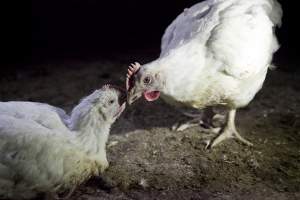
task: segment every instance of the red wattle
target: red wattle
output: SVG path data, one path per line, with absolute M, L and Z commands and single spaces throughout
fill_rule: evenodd
M 160 92 L 158 91 L 153 91 L 149 92 L 144 92 L 144 98 L 148 101 L 150 102 L 153 101 L 157 100 L 160 96 Z

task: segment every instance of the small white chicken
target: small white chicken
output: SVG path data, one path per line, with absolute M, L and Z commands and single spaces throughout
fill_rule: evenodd
M 274 53 L 279 47 L 275 34 L 275 27 L 281 25 L 282 11 L 280 4 L 275 0 L 207 0 L 184 10 L 166 30 L 162 40 L 160 57 L 156 60 L 142 66 L 136 63 L 129 67 L 127 77 L 128 104 L 132 103 L 143 95 L 147 101 L 157 100 L 161 93 L 163 99 L 168 103 L 178 107 L 200 109 L 210 106 L 223 105 L 229 109 L 227 122 L 218 137 L 211 141 L 208 146 L 213 147 L 225 139 L 234 137 L 248 145 L 253 145 L 241 137 L 235 127 L 236 110 L 247 105 L 261 88 L 263 84 Z
M 106 144 L 111 126 L 120 115 L 125 108 L 125 103 L 121 104 L 122 98 L 124 102 L 123 94 L 120 90 L 108 85 L 106 85 L 85 98 L 73 109 L 70 117 L 61 109 L 45 104 L 29 102 L 0 102 L 0 199 L 29 199 L 35 197 L 39 194 L 46 194 L 54 196 L 59 192 L 68 190 L 73 191 L 80 184 L 92 176 L 97 176 L 109 166 L 106 156 Z

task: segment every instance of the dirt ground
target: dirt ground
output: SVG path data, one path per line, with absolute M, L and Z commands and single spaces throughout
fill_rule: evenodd
M 192 128 L 182 132 L 175 132 L 170 129 L 174 123 L 188 119 L 175 109 L 160 101 L 153 103 L 147 103 L 142 100 L 127 109 L 113 127 L 108 145 L 108 158 L 110 162 L 110 168 L 101 177 L 91 180 L 80 187 L 71 198 L 75 200 L 92 200 L 101 199 L 122 200 L 131 199 L 142 200 L 155 199 L 159 200 L 168 199 L 190 200 L 203 199 L 243 199 L 247 200 L 274 199 L 278 200 L 295 199 L 300 199 L 300 74 L 276 70 L 270 72 L 263 89 L 256 97 L 249 106 L 238 111 L 237 120 L 237 127 L 243 136 L 254 143 L 254 147 L 249 147 L 241 144 L 234 140 L 228 140 L 212 150 L 205 150 L 205 141 L 215 135 L 203 132 L 199 127 Z M 137 59 L 143 63 L 151 58 L 140 55 L 130 56 L 116 56 L 109 59 L 89 60 L 79 60 L 41 64 L 37 66 L 31 66 L 26 69 L 11 72 L 0 78 L 0 95 L 1 101 L 15 100 L 44 102 L 61 107 L 69 111 L 80 99 L 105 83 L 124 84 L 127 64 Z

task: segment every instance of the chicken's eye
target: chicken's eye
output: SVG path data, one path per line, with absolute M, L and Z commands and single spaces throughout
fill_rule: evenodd
M 114 104 L 115 100 L 111 99 L 110 101 L 109 99 L 109 105 L 110 105 Z
M 145 77 L 143 81 L 145 85 L 147 85 L 151 83 L 151 79 L 148 75 L 147 77 Z

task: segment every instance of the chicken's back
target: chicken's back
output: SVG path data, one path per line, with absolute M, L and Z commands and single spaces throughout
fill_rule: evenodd
M 69 117 L 65 112 L 65 111 L 57 107 L 42 103 L 17 101 L 11 101 L 9 102 L 0 102 L 0 114 L 15 117 L 19 119 L 30 119 L 50 129 L 62 131 L 64 132 L 68 130 L 67 124 L 68 126 Z

